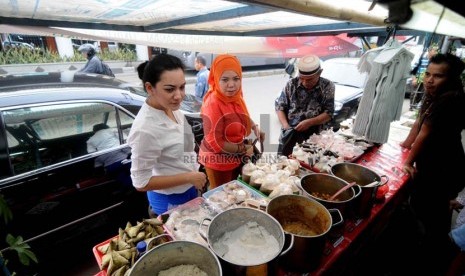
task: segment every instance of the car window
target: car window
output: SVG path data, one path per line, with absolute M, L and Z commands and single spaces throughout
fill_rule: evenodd
M 23 173 L 78 157 L 88 154 L 86 143 L 88 139 L 94 135 L 94 126 L 104 124 L 113 130 L 118 140 L 114 146 L 118 146 L 125 141 L 133 120 L 131 116 L 111 104 L 103 103 L 73 103 L 71 104 L 58 104 L 27 107 L 3 111 L 11 166 L 14 175 Z

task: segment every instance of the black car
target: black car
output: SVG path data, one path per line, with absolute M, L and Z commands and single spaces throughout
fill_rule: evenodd
M 148 216 L 147 209 L 148 205 L 145 193 L 138 192 L 133 188 L 130 178 L 130 150 L 126 143 L 126 139 L 136 114 L 145 100 L 145 91 L 108 76 L 89 74 L 80 74 L 68 71 L 60 73 L 38 73 L 0 76 L 0 194 L 12 212 L 12 220 L 7 223 L 0 219 L 0 250 L 8 247 L 4 238 L 8 232 L 15 236 L 22 236 L 37 256 L 39 264 L 27 268 L 15 265 L 16 257 L 5 251 L 10 267 L 21 275 L 33 275 L 36 271 L 40 275 L 57 275 L 85 255 L 91 254 L 92 246 L 117 234 L 118 228 L 124 228 L 128 221 L 133 223 Z M 88 153 L 87 142 L 94 133 L 94 125 L 105 124 L 119 136 L 119 144 L 109 149 Z M 125 157 L 116 162 L 118 170 L 110 170 L 101 160 L 116 155 Z

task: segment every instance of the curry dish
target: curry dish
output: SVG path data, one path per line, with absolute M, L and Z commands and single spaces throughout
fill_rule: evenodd
M 311 192 L 311 195 L 315 197 L 320 199 L 327 200 L 329 201 L 332 195 L 327 193 L 317 192 Z M 339 197 L 339 195 L 338 197 L 330 201 L 335 201 L 337 202 L 341 200 L 337 198 Z
M 322 233 L 315 225 L 309 225 L 301 221 L 284 221 L 282 225 L 284 231 L 285 231 L 292 234 L 304 236 L 314 236 L 318 235 Z

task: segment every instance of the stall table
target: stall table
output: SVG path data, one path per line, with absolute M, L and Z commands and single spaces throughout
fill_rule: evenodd
M 286 276 L 315 275 L 344 275 L 345 270 L 353 257 L 368 244 L 379 235 L 386 226 L 392 213 L 407 197 L 407 187 L 408 175 L 402 172 L 402 165 L 408 154 L 408 150 L 401 148 L 398 142 L 393 141 L 382 145 L 372 147 L 358 159 L 353 162 L 367 167 L 382 175 L 388 176 L 389 180 L 387 184 L 389 186 L 389 190 L 385 196 L 384 200 L 376 202 L 371 211 L 370 216 L 362 219 L 358 219 L 344 218 L 344 225 L 335 231 L 331 230 L 319 266 L 313 271 L 302 273 L 298 273 L 286 271 L 278 266 L 270 267 L 265 267 L 257 266 L 262 271 L 256 275 L 263 275 L 263 271 L 268 270 L 268 275 Z M 106 275 L 105 271 L 101 271 L 98 275 Z M 225 275 L 228 275 L 228 271 L 224 271 Z
M 384 200 L 376 202 L 371 212 L 371 216 L 361 219 L 345 219 L 344 226 L 338 235 L 331 236 L 327 241 L 324 254 L 319 265 L 315 270 L 305 274 L 288 272 L 278 268 L 277 275 L 283 276 L 304 275 L 341 275 L 353 256 L 362 249 L 368 243 L 377 237 L 386 226 L 392 213 L 407 197 L 407 183 L 409 176 L 402 171 L 402 165 L 408 154 L 408 150 L 401 147 L 398 142 L 389 142 L 379 146 L 375 146 L 370 149 L 357 160 L 354 163 L 365 166 L 377 172 L 381 175 L 386 175 L 390 178 L 386 185 L 389 185 L 389 190 L 385 196 Z

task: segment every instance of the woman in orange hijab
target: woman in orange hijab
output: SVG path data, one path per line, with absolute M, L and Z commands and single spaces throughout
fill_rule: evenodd
M 204 138 L 202 141 L 199 152 L 199 162 L 205 167 L 209 182 L 209 189 L 215 188 L 237 178 L 240 172 L 241 158 L 253 155 L 253 146 L 244 144 L 244 139 L 254 130 L 255 135 L 263 142 L 265 135 L 251 119 L 243 98 L 242 87 L 242 69 L 239 61 L 235 56 L 224 54 L 216 57 L 211 66 L 209 77 L 209 89 L 204 99 L 201 111 L 204 129 Z

